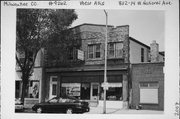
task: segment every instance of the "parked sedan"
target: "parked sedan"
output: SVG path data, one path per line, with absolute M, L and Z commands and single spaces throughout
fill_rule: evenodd
M 59 112 L 70 114 L 75 113 L 79 113 L 88 112 L 90 110 L 89 105 L 89 103 L 84 101 L 79 100 L 73 97 L 67 96 L 65 97 L 55 97 L 46 102 L 42 103 L 35 104 L 32 108 L 32 110 L 36 111 L 38 113 L 61 113 Z

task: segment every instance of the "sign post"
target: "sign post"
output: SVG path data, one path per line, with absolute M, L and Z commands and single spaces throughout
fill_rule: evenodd
M 102 86 L 104 90 L 108 90 L 109 86 L 110 85 L 106 82 L 107 83 L 103 83 Z
M 108 22 L 108 15 L 106 11 L 104 9 L 104 12 L 106 16 L 106 33 L 105 37 L 106 35 L 105 42 L 105 59 L 104 59 L 105 61 L 104 66 L 105 64 L 104 69 L 104 84 L 108 83 L 107 82 L 107 44 L 108 30 L 107 26 Z M 106 88 L 104 88 L 104 101 L 103 105 L 104 103 L 103 109 L 103 113 L 106 114 Z

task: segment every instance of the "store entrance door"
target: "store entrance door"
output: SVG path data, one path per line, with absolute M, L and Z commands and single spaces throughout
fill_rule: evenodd
M 90 83 L 82 83 L 81 86 L 81 99 L 86 100 L 90 100 Z
M 50 99 L 57 96 L 57 76 L 51 76 L 50 79 L 50 86 L 49 95 L 49 99 Z
M 99 97 L 99 83 L 91 83 L 91 101 L 98 101 Z

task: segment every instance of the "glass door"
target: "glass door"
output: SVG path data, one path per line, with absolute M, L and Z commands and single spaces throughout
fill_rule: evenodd
M 82 83 L 81 86 L 81 99 L 88 100 L 90 100 L 90 83 Z
M 98 101 L 99 97 L 99 83 L 91 83 L 91 100 L 94 101 Z
M 57 96 L 57 76 L 51 76 L 50 79 L 50 86 L 49 95 L 49 99 L 50 99 Z

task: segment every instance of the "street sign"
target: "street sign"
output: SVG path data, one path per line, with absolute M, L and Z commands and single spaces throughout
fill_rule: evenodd
M 76 51 L 78 52 L 77 54 L 78 56 L 79 61 L 80 60 L 84 60 L 84 51 L 80 50 Z
M 101 86 L 106 90 L 108 90 L 109 86 L 109 83 L 105 82 L 104 84 L 103 82 Z
M 108 90 L 109 87 L 105 86 L 107 87 L 103 87 L 104 90 Z

